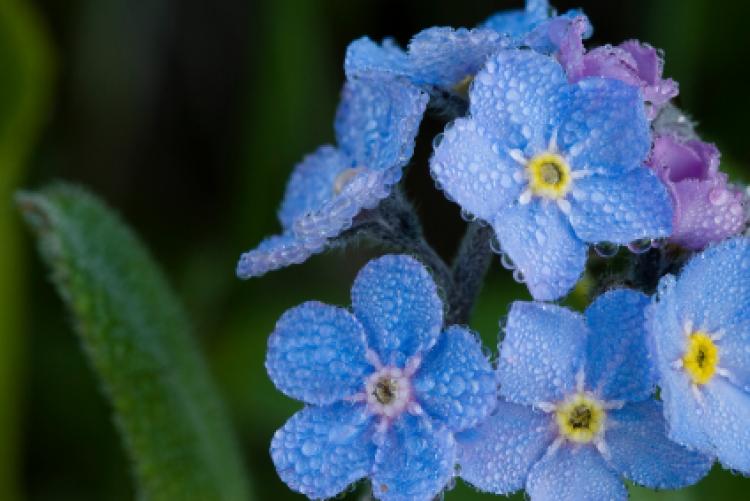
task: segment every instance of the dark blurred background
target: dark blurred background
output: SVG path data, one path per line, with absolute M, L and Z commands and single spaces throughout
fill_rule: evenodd
M 247 282 L 234 279 L 237 256 L 279 228 L 275 215 L 290 169 L 304 154 L 333 139 L 332 121 L 343 76 L 343 56 L 348 41 L 366 34 L 375 39 L 393 35 L 403 45 L 420 29 L 434 25 L 473 26 L 497 10 L 521 5 L 521 1 L 245 0 L 69 0 L 31 0 L 52 47 L 51 99 L 20 185 L 34 188 L 58 178 L 86 185 L 116 208 L 145 240 L 186 304 L 237 429 L 257 499 L 302 499 L 278 481 L 267 451 L 271 435 L 299 406 L 273 389 L 263 366 L 266 339 L 281 312 L 309 298 L 346 305 L 352 278 L 363 262 L 383 250 L 362 247 L 315 257 L 305 264 Z M 13 341 L 13 369 L 5 381 L 13 390 L 0 396 L 0 411 L 9 411 L 0 463 L 3 473 L 0 497 L 42 500 L 113 500 L 134 498 L 129 468 L 109 416 L 109 409 L 71 331 L 69 319 L 33 252 L 31 238 L 22 233 L 28 280 L 17 303 L 25 328 L 0 334 Z M 666 73 L 680 82 L 679 104 L 699 120 L 702 137 L 719 144 L 724 166 L 736 181 L 746 180 L 750 163 L 748 73 L 750 3 L 742 1 L 679 0 L 557 1 L 559 11 L 582 6 L 595 25 L 594 44 L 638 38 L 666 50 Z M 442 124 L 427 121 L 405 183 L 423 215 L 428 238 L 449 258 L 464 227 L 457 208 L 435 192 L 427 172 L 430 137 Z M 492 348 L 509 300 L 528 297 L 499 266 L 494 266 L 471 324 Z M 635 488 L 635 499 L 746 499 L 750 481 L 717 470 L 699 486 L 677 493 L 654 494 Z M 484 499 L 460 483 L 447 499 Z

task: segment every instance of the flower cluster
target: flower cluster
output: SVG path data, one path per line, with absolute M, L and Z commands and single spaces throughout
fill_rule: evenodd
M 284 230 L 240 257 L 237 276 L 248 278 L 307 259 L 311 255 L 362 237 L 400 251 L 369 262 L 353 284 L 351 310 L 310 301 L 284 313 L 269 339 L 266 366 L 270 378 L 282 393 L 307 404 L 272 437 L 271 456 L 281 478 L 293 489 L 313 499 L 332 498 L 360 479 L 369 479 L 373 497 L 384 500 L 430 500 L 460 478 L 483 491 L 504 495 L 524 488 L 532 500 L 627 499 L 624 480 L 655 489 L 677 489 L 699 481 L 715 463 L 750 476 L 750 240 L 742 236 L 748 222 L 747 191 L 729 184 L 719 167 L 718 148 L 699 139 L 690 121 L 670 101 L 678 94 L 678 83 L 663 76 L 662 53 L 634 39 L 615 46 L 585 47 L 593 27 L 578 9 L 559 15 L 543 0 L 528 0 L 525 9 L 498 13 L 475 28 L 432 27 L 415 35 L 405 51 L 389 38 L 378 43 L 365 37 L 350 43 L 345 59 L 346 81 L 334 126 L 338 146 L 323 146 L 305 158 L 293 171 L 278 215 Z M 459 206 L 469 225 L 451 267 L 426 243 L 415 212 L 399 189 L 425 112 L 445 121 L 445 131 L 433 139 L 429 169 L 438 189 Z M 513 303 L 499 339 L 499 356 L 493 361 L 475 333 L 465 326 L 494 251 L 527 287 L 534 301 Z M 569 294 L 586 272 L 594 295 L 583 313 L 553 303 Z M 609 261 L 606 276 L 586 265 L 619 253 L 622 259 Z

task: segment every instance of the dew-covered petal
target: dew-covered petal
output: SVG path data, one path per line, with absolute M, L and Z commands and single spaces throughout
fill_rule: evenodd
M 366 413 L 364 405 L 358 404 L 338 403 L 331 406 L 319 407 L 308 407 L 295 414 L 288 422 L 273 435 L 270 453 L 279 476 L 290 488 L 313 499 L 323 499 L 335 496 L 352 483 L 369 475 L 373 467 L 376 449 L 372 439 L 374 419 Z
M 504 150 L 520 149 L 530 156 L 547 147 L 553 128 L 552 117 L 559 113 L 558 109 L 569 96 L 566 78 L 561 66 L 554 58 L 531 51 L 512 50 L 500 52 L 489 60 L 484 69 L 477 74 L 470 91 L 470 112 L 480 126 L 488 131 L 488 135 L 497 141 L 498 147 Z
M 408 48 L 413 74 L 413 81 L 418 84 L 427 84 L 450 88 L 458 84 L 467 77 L 473 77 L 491 55 L 509 46 L 510 40 L 494 30 L 485 28 L 470 29 L 462 28 L 456 29 L 448 27 L 434 27 L 419 32 L 411 41 Z
M 475 425 L 486 417 L 495 406 L 497 391 L 494 372 L 489 361 L 482 351 L 481 341 L 468 329 L 458 326 L 451 326 L 441 336 L 438 342 L 424 357 L 413 382 L 417 401 L 433 420 L 444 424 L 453 431 L 459 431 Z
M 610 242 L 622 244 L 645 238 L 657 238 L 669 236 L 672 230 L 673 208 L 670 196 L 666 188 L 653 172 L 648 169 L 641 167 L 618 176 L 592 175 L 576 181 L 570 201 L 571 205 L 570 221 L 578 237 L 587 242 Z
M 588 331 L 583 316 L 566 308 L 552 304 L 524 302 L 513 302 L 505 329 L 505 337 L 500 346 L 500 358 L 497 371 L 501 395 L 511 402 L 528 405 L 559 401 L 576 388 L 576 376 L 584 366 Z
M 369 347 L 376 351 L 384 364 L 403 364 L 408 357 L 427 350 L 435 343 L 442 328 L 443 314 L 443 305 L 438 295 L 436 286 L 426 268 L 413 258 L 402 255 L 388 255 L 369 262 L 359 273 L 352 287 L 352 303 L 354 313 L 364 327 Z
M 726 335 L 719 340 L 717 344 L 719 351 L 719 366 L 724 370 L 728 371 L 730 380 L 746 392 L 750 394 L 750 320 L 736 324 L 732 326 L 731 335 Z
M 322 248 L 308 248 L 290 232 L 284 234 L 271 236 L 265 239 L 255 248 L 241 255 L 236 268 L 236 274 L 239 278 L 244 279 L 261 276 L 268 272 L 294 264 L 302 263 L 311 255 L 322 250 Z
M 655 368 L 648 347 L 645 323 L 645 309 L 650 300 L 645 294 L 627 289 L 611 290 L 601 295 L 587 308 L 585 315 L 590 331 L 587 348 L 586 371 L 587 387 L 593 389 L 605 400 L 614 400 L 639 401 L 650 397 L 654 390 L 656 382 Z
M 722 377 L 715 377 L 706 385 L 705 398 L 705 409 L 704 427 L 714 447 L 713 451 L 723 466 L 728 469 L 738 471 L 746 475 L 750 474 L 750 415 L 750 394 L 744 391 Z
M 593 29 L 588 18 L 581 10 L 573 9 L 563 14 L 539 23 L 533 30 L 524 37 L 523 44 L 538 52 L 556 55 L 557 59 L 567 68 L 565 61 L 577 48 L 583 49 L 583 40 L 591 36 Z
M 615 472 L 609 467 L 596 449 L 591 446 L 585 446 L 577 449 L 570 447 L 564 446 L 552 454 L 546 456 L 533 466 L 530 472 L 526 488 L 528 495 L 535 501 L 561 501 L 604 500 L 613 501 L 626 500 L 628 496 L 626 488 Z
M 465 210 L 480 218 L 491 221 L 501 209 L 515 201 L 520 193 L 521 185 L 513 179 L 513 173 L 521 168 L 509 155 L 507 151 L 498 149 L 487 135 L 487 131 L 478 126 L 473 119 L 459 118 L 446 130 L 441 141 L 436 147 L 430 163 L 431 173 L 433 177 L 449 198 L 455 201 Z
M 641 168 L 649 153 L 651 142 L 649 123 L 646 118 L 642 97 L 638 88 L 626 84 L 617 80 L 602 78 L 586 78 L 571 87 L 570 97 L 566 102 L 564 107 L 555 108 L 559 113 L 553 117 L 553 123 L 559 125 L 558 142 L 560 149 L 567 157 L 574 169 L 584 169 L 607 175 L 620 175 L 636 168 Z
M 462 478 L 480 490 L 502 495 L 507 495 L 524 487 L 530 469 L 543 455 L 555 437 L 556 431 L 554 424 L 548 415 L 528 407 L 500 401 L 492 415 L 480 425 L 457 435 L 460 468 Z
M 732 337 L 735 331 L 734 326 L 742 324 L 750 320 L 750 240 L 743 238 L 735 238 L 710 248 L 694 257 L 684 268 L 677 282 L 675 293 L 677 298 L 677 314 L 683 322 L 691 319 L 696 328 L 703 328 L 711 332 L 726 331 L 726 337 Z
M 522 274 L 532 296 L 538 300 L 556 300 L 569 292 L 584 271 L 587 253 L 587 245 L 576 236 L 567 218 L 554 203 L 534 201 L 526 205 L 515 205 L 500 212 L 492 223 L 503 250 Z
M 377 170 L 401 168 L 409 161 L 413 152 L 415 139 L 429 96 L 406 80 L 394 78 L 390 75 L 373 73 L 348 80 L 344 87 L 335 122 L 336 135 L 340 149 L 353 160 L 355 165 Z
M 400 48 L 393 39 L 387 38 L 379 45 L 367 37 L 363 37 L 350 43 L 346 51 L 344 66 L 346 76 L 350 79 L 375 72 L 388 73 L 398 76 L 407 76 L 411 74 L 411 70 L 408 58 L 405 51 Z
M 549 17 L 551 9 L 547 0 L 528 0 L 524 9 L 511 9 L 501 11 L 493 15 L 484 22 L 482 26 L 510 36 L 519 43 L 535 26 Z
M 426 417 L 403 414 L 401 418 L 394 421 L 383 437 L 376 454 L 372 483 L 374 496 L 382 501 L 403 501 L 419 499 L 429 500 L 439 494 L 453 477 L 456 459 L 456 446 L 453 434 L 444 427 L 433 424 Z
M 362 167 L 343 172 L 334 182 L 340 189 L 339 193 L 326 202 L 317 210 L 309 213 L 295 220 L 292 228 L 295 235 L 307 247 L 315 249 L 326 245 L 329 240 L 338 236 L 353 225 L 355 217 L 363 210 L 375 208 L 379 203 L 390 194 L 394 185 L 400 180 L 402 172 L 398 169 L 379 170 Z
M 661 403 L 651 400 L 630 404 L 619 410 L 612 411 L 608 417 L 608 427 L 605 438 L 610 455 L 610 463 L 613 468 L 626 478 L 640 485 L 654 489 L 675 489 L 685 487 L 696 483 L 708 473 L 713 462 L 711 458 L 677 444 L 667 438 L 666 429 Z
M 664 407 L 664 413 L 667 423 L 669 438 L 678 443 L 697 450 L 710 451 L 710 440 L 705 432 L 703 423 L 705 419 L 691 388 L 691 380 L 684 370 L 673 364 L 682 358 L 686 345 L 686 337 L 683 331 L 683 320 L 678 317 L 677 308 L 679 298 L 676 294 L 676 282 L 673 276 L 667 274 L 660 282 L 658 292 L 646 312 L 646 325 L 659 379 L 660 394 Z
M 289 396 L 315 405 L 325 405 L 352 395 L 363 389 L 365 377 L 373 370 L 365 355 L 366 350 L 364 330 L 359 322 L 347 310 L 316 302 L 307 302 L 285 312 L 277 323 L 274 331 L 269 338 L 266 365 L 270 378 L 279 389 Z
M 308 155 L 296 166 L 289 179 L 284 197 L 279 212 L 279 219 L 285 229 L 291 229 L 295 220 L 307 214 L 318 210 L 334 197 L 335 180 L 339 174 L 351 165 L 352 160 L 331 145 L 321 147 L 313 153 Z

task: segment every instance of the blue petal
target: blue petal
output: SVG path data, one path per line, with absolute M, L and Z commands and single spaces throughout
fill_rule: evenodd
M 467 77 L 472 77 L 480 70 L 491 55 L 509 46 L 510 41 L 494 30 L 481 28 L 469 30 L 464 28 L 435 27 L 421 31 L 409 43 L 409 55 L 412 65 L 414 82 L 418 84 L 427 84 L 450 88 L 458 84 Z
M 561 400 L 576 387 L 576 376 L 583 366 L 585 355 L 588 332 L 583 316 L 565 308 L 551 304 L 523 302 L 513 302 L 505 329 L 505 338 L 500 345 L 500 358 L 497 369 L 500 386 L 500 394 L 513 403 L 529 405 L 545 402 L 553 402 Z
M 237 264 L 236 275 L 242 279 L 247 279 L 260 276 L 268 272 L 294 264 L 302 263 L 311 255 L 323 249 L 308 248 L 290 232 L 285 234 L 268 237 L 261 242 L 258 247 L 242 254 Z
M 344 67 L 347 79 L 374 72 L 389 73 L 399 76 L 407 76 L 412 73 L 407 55 L 392 39 L 387 38 L 379 45 L 367 37 L 363 37 L 350 43 L 346 51 Z
M 731 381 L 750 393 L 750 321 L 733 325 L 730 333 L 725 334 L 717 343 L 720 359 L 719 363 L 720 367 L 728 371 L 731 376 Z
M 334 186 L 336 177 L 345 169 L 352 166 L 351 160 L 334 147 L 327 145 L 321 147 L 313 153 L 307 156 L 296 166 L 289 179 L 284 198 L 279 211 L 279 219 L 285 229 L 290 229 L 295 220 L 311 212 L 317 211 L 334 197 Z
M 668 366 L 665 367 L 660 366 L 661 375 L 660 384 L 660 394 L 664 407 L 664 415 L 667 422 L 667 433 L 670 439 L 689 448 L 701 451 L 707 454 L 712 454 L 713 446 L 710 438 L 707 433 L 705 413 L 698 402 L 691 388 L 691 382 L 683 371 L 674 369 Z
M 414 387 L 417 399 L 421 406 L 434 421 L 443 423 L 453 431 L 459 431 L 475 425 L 486 417 L 495 406 L 497 394 L 494 372 L 490 363 L 482 351 L 481 342 L 468 330 L 459 326 L 451 326 L 442 334 L 437 344 L 425 356 L 414 380 Z
M 378 170 L 401 168 L 409 161 L 413 152 L 415 139 L 429 96 L 407 81 L 380 74 L 373 74 L 352 79 L 345 84 L 335 122 L 336 134 L 339 146 L 343 152 L 353 159 L 356 165 Z
M 649 153 L 651 142 L 649 123 L 646 117 L 642 98 L 639 89 L 617 80 L 596 77 L 582 80 L 573 86 L 571 96 L 565 107 L 556 109 L 557 113 L 552 122 L 561 127 L 558 132 L 558 145 L 575 169 L 587 169 L 597 173 L 609 175 L 619 175 L 636 168 L 641 168 Z
M 293 226 L 293 232 L 304 245 L 313 249 L 324 247 L 330 239 L 335 238 L 352 226 L 354 219 L 362 210 L 375 208 L 381 200 L 390 194 L 394 185 L 401 179 L 401 169 L 379 170 L 364 168 L 360 168 L 351 171 L 351 175 L 341 189 L 340 193 L 325 203 L 317 210 L 309 213 L 295 220 Z
M 494 414 L 478 427 L 459 434 L 456 438 L 459 445 L 459 462 L 462 478 L 480 490 L 502 495 L 507 495 L 524 487 L 530 469 L 543 455 L 554 439 L 557 431 L 549 416 L 528 407 L 500 401 Z
M 687 449 L 669 440 L 666 435 L 666 424 L 663 416 L 661 404 L 651 399 L 640 403 L 628 405 L 619 410 L 612 411 L 608 417 L 608 428 L 605 439 L 611 456 L 610 463 L 621 475 L 638 484 L 654 489 L 675 489 L 692 485 L 704 477 L 710 469 L 713 461 L 705 456 Z
M 587 308 L 585 315 L 591 333 L 588 340 L 586 367 L 587 387 L 593 389 L 605 400 L 639 401 L 650 397 L 655 388 L 656 374 L 654 365 L 650 357 L 645 326 L 645 309 L 650 299 L 642 293 L 626 289 L 610 291 L 600 296 Z
M 526 35 L 522 39 L 523 45 L 527 46 L 538 52 L 546 54 L 553 54 L 563 50 L 563 46 L 570 41 L 571 36 L 578 38 L 578 40 L 589 38 L 594 31 L 588 18 L 581 10 L 573 9 L 559 16 L 540 22 Z
M 372 440 L 373 418 L 367 415 L 363 405 L 338 404 L 322 407 L 308 407 L 295 414 L 287 423 L 274 434 L 270 451 L 273 462 L 281 479 L 292 489 L 314 499 L 323 499 L 337 495 L 353 482 L 369 475 L 373 467 L 376 450 Z
M 572 192 L 570 222 L 579 238 L 587 242 L 610 242 L 622 244 L 645 238 L 657 238 L 670 236 L 672 229 L 673 208 L 671 199 L 665 187 L 653 172 L 643 166 L 620 176 L 613 177 L 598 175 L 594 175 L 575 181 L 575 186 Z
M 531 469 L 526 488 L 528 495 L 535 501 L 560 501 L 605 500 L 611 501 L 626 500 L 628 496 L 625 486 L 615 473 L 609 467 L 599 453 L 592 446 L 585 446 L 578 449 L 563 446 L 556 453 L 546 456 Z
M 501 212 L 492 223 L 503 251 L 522 273 L 529 290 L 533 297 L 538 300 L 556 300 L 572 289 L 584 270 L 587 254 L 587 245 L 576 236 L 568 221 L 555 204 L 538 201 L 534 201 L 526 205 L 516 205 Z
M 744 336 L 744 329 L 735 329 L 750 320 L 750 241 L 746 238 L 735 238 L 711 248 L 696 256 L 687 264 L 678 280 L 675 293 L 677 297 L 678 316 L 683 322 L 690 318 L 696 328 L 706 328 L 713 333 L 722 329 L 726 332 L 725 339 L 737 335 Z
M 518 164 L 508 156 L 506 151 L 494 152 L 493 141 L 487 137 L 485 130 L 477 127 L 476 122 L 471 119 L 459 118 L 446 130 L 442 140 L 435 150 L 430 165 L 432 175 L 448 197 L 460 204 L 462 208 L 480 218 L 491 221 L 501 209 L 517 199 L 522 186 L 513 179 L 513 173 L 519 169 Z
M 530 156 L 546 148 L 553 129 L 551 120 L 568 97 L 569 88 L 563 69 L 555 59 L 527 50 L 508 50 L 501 52 L 490 59 L 483 70 L 477 74 L 470 91 L 470 110 L 478 125 L 488 130 L 488 136 L 496 140 L 499 150 L 520 149 Z
M 714 446 L 713 451 L 721 463 L 725 468 L 741 472 L 745 475 L 750 474 L 750 415 L 750 394 L 737 387 L 722 377 L 714 377 L 706 386 L 706 390 L 703 394 L 705 399 L 704 420 L 705 429 Z
M 456 446 L 453 435 L 444 427 L 433 426 L 427 418 L 403 414 L 401 418 L 394 421 L 379 445 L 376 455 L 372 483 L 374 496 L 383 501 L 403 501 L 419 499 L 432 499 L 445 488 L 453 476 L 456 458 Z
M 320 405 L 329 404 L 353 395 L 364 388 L 364 380 L 373 369 L 366 359 L 365 335 L 361 324 L 347 310 L 315 302 L 307 302 L 284 313 L 277 323 L 274 331 L 269 338 L 266 365 L 270 378 L 279 389 L 289 396 L 308 403 Z
M 483 26 L 509 35 L 518 41 L 522 40 L 536 25 L 545 20 L 550 16 L 552 10 L 547 0 L 528 0 L 524 9 L 518 9 L 502 11 L 492 16 L 483 23 Z
M 425 351 L 434 345 L 441 330 L 443 318 L 443 305 L 437 293 L 436 286 L 426 268 L 413 258 L 401 255 L 388 255 L 369 262 L 358 274 L 352 288 L 352 304 L 354 313 L 364 326 L 369 346 L 376 351 L 384 364 L 395 364 L 401 366 L 408 357 Z

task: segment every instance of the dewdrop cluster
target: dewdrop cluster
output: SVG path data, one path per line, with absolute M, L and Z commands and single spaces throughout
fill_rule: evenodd
M 638 41 L 587 48 L 592 26 L 583 12 L 575 10 L 559 15 L 543 0 L 528 0 L 524 10 L 499 12 L 475 28 L 432 27 L 415 35 L 405 50 L 389 38 L 378 43 L 365 37 L 350 43 L 345 58 L 346 81 L 334 124 L 336 145 L 324 145 L 303 159 L 292 174 L 278 215 L 283 229 L 240 257 L 236 274 L 244 279 L 304 261 L 311 255 L 355 241 L 370 240 L 397 252 L 370 261 L 355 278 L 348 309 L 311 301 L 286 311 L 269 338 L 266 368 L 277 389 L 306 405 L 273 436 L 270 453 L 279 475 L 289 487 L 313 499 L 333 498 L 360 480 L 367 480 L 373 497 L 382 500 L 431 500 L 461 479 L 482 491 L 503 495 L 524 489 L 532 500 L 627 499 L 625 480 L 654 489 L 677 489 L 700 481 L 715 463 L 750 476 L 750 240 L 745 237 L 749 213 L 745 188 L 731 185 L 721 169 L 718 148 L 700 140 L 687 116 L 672 103 L 679 85 L 663 75 L 662 52 Z M 429 169 L 439 192 L 458 205 L 469 229 L 452 266 L 444 262 L 423 238 L 417 216 L 399 186 L 413 153 L 422 118 L 427 112 L 445 121 L 444 131 L 433 139 Z M 498 359 L 491 361 L 478 336 L 465 325 L 488 264 L 499 261 L 527 287 L 534 301 L 514 301 L 500 334 Z M 579 297 L 589 291 L 585 311 L 574 311 L 557 303 L 574 291 Z

